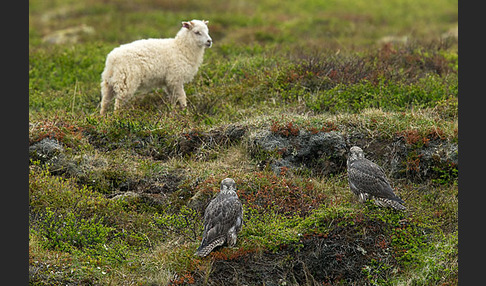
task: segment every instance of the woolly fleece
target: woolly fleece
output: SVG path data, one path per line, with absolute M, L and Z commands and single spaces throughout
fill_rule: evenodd
M 111 100 L 115 98 L 114 110 L 118 109 L 138 91 L 146 92 L 156 88 L 165 88 L 172 104 L 178 102 L 184 109 L 187 105 L 183 85 L 191 81 L 196 74 L 202 62 L 205 49 L 212 47 L 212 42 L 207 25 L 207 21 L 193 20 L 189 22 L 182 22 L 182 26 L 175 38 L 161 39 L 143 39 L 119 46 L 111 51 L 107 56 L 104 70 L 102 74 L 101 91 L 102 98 L 100 114 L 105 115 Z

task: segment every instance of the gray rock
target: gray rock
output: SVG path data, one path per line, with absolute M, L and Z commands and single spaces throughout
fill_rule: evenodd
M 308 168 L 319 174 L 324 174 L 337 173 L 345 170 L 346 154 L 346 144 L 343 136 L 337 131 L 312 133 L 306 130 L 300 130 L 298 135 L 292 135 L 286 136 L 266 130 L 257 133 L 252 139 L 250 145 L 251 153 L 255 156 L 261 156 L 262 153 L 266 155 L 264 159 L 264 164 L 269 164 L 269 166 L 276 174 L 280 174 L 284 168 L 289 169 Z
M 44 138 L 44 139 L 30 146 L 29 147 L 29 154 L 30 158 L 34 161 L 38 161 L 45 162 L 55 159 L 60 156 L 61 156 L 64 149 L 60 143 L 56 140 L 51 138 Z

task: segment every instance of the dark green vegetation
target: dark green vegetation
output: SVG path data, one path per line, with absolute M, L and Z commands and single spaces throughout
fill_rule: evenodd
M 458 280 L 458 211 L 457 119 L 458 71 L 457 38 L 450 34 L 457 25 L 457 1 L 271 1 L 160 1 L 156 0 L 118 1 L 31 1 L 29 16 L 29 154 L 29 271 L 31 285 L 185 285 L 384 285 L 456 285 Z M 209 19 L 214 46 L 205 53 L 205 60 L 193 82 L 185 86 L 188 99 L 188 110 L 172 109 L 161 89 L 134 99 L 124 111 L 99 117 L 100 77 L 107 52 L 121 44 L 142 38 L 174 36 L 182 20 Z M 332 148 L 320 150 L 325 138 L 333 133 L 346 151 L 353 143 L 362 147 L 368 157 L 386 168 L 399 195 L 409 209 L 401 213 L 357 202 L 347 184 L 344 153 Z M 203 259 L 192 256 L 201 239 L 203 210 L 225 177 L 235 178 L 244 207 L 245 221 L 236 249 L 221 248 Z

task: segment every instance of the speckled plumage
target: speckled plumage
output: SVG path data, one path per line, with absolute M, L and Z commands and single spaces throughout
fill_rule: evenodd
M 202 241 L 195 254 L 202 257 L 207 256 L 213 249 L 226 243 L 230 246 L 236 245 L 238 231 L 240 231 L 243 223 L 243 216 L 242 205 L 236 193 L 236 185 L 234 180 L 230 178 L 227 178 L 222 180 L 219 194 L 210 202 L 205 211 L 204 218 L 204 228 Z
M 364 202 L 369 198 L 374 200 L 375 204 L 382 207 L 390 207 L 394 209 L 401 210 L 407 209 L 402 204 L 405 202 L 397 196 L 395 194 L 382 168 L 378 165 L 364 157 L 363 150 L 356 146 L 351 147 L 347 162 L 348 176 L 348 180 L 351 191 L 358 196 L 360 202 Z

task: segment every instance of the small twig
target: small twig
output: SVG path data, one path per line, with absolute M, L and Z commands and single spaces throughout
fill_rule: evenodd
M 140 232 L 144 237 L 145 235 L 145 237 L 149 243 L 150 247 L 151 248 L 152 248 L 152 244 L 150 240 L 146 234 L 142 232 Z
M 76 80 L 74 90 L 73 99 L 71 107 L 71 111 L 74 115 L 74 110 L 75 100 L 77 89 L 78 82 L 76 78 Z

